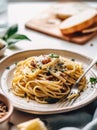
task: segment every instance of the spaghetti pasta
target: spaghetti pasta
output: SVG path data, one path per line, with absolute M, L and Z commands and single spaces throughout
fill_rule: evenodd
M 80 64 L 65 58 L 61 56 L 59 56 L 55 54 L 48 54 L 50 55 L 33 56 L 19 62 L 18 63 L 15 69 L 14 74 L 12 81 L 12 91 L 16 96 L 25 97 L 29 100 L 30 99 L 35 100 L 40 103 L 48 103 L 55 102 L 62 98 L 63 96 L 66 97 L 67 97 L 70 92 L 70 91 L 72 87 L 74 83 L 75 85 L 76 80 L 82 75 L 83 71 L 82 65 L 80 65 Z M 79 85 L 79 89 L 82 90 L 85 88 L 86 84 L 86 79 L 85 77 L 80 81 Z

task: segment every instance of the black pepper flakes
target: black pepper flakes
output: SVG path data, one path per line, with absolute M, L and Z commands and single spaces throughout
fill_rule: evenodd
M 93 46 L 95 44 L 91 43 L 90 46 Z
M 7 65 L 6 69 L 10 69 L 9 65 L 8 67 Z
M 72 57 L 71 61 L 75 61 L 74 57 L 73 59 Z

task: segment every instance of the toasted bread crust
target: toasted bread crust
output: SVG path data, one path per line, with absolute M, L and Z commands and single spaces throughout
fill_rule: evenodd
M 65 24 L 65 19 L 62 24 L 60 25 L 60 29 L 63 34 L 71 34 L 76 32 L 79 32 L 82 31 L 83 29 L 85 29 L 91 26 L 91 25 L 93 25 L 95 22 L 97 22 L 97 14 L 95 13 L 95 15 L 92 17 L 90 19 L 84 20 L 82 22 L 75 25 L 72 25 L 73 26 L 67 27 L 66 26 L 64 27 Z M 72 16 L 73 17 L 73 16 Z M 68 20 L 68 19 L 67 19 Z M 69 21 L 68 22 L 69 22 Z

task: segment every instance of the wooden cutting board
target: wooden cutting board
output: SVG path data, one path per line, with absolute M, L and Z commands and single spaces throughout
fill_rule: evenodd
M 40 17 L 34 18 L 28 21 L 25 25 L 26 28 L 40 32 L 51 36 L 54 37 L 64 40 L 79 44 L 82 45 L 80 44 L 84 44 L 96 35 L 97 35 L 97 32 L 90 33 L 88 34 L 84 34 L 78 33 L 71 35 L 63 35 L 59 29 L 59 24 L 60 26 L 61 21 L 57 18 L 49 11 L 44 11 L 46 12 L 42 12 L 41 15 L 38 16 Z

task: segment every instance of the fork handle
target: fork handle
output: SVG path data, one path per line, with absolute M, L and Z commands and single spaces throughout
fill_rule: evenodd
M 91 63 L 84 72 L 76 82 L 77 83 L 81 82 L 80 81 L 85 75 L 94 65 L 95 63 L 96 65 L 97 59 L 97 54 L 96 56 Z

